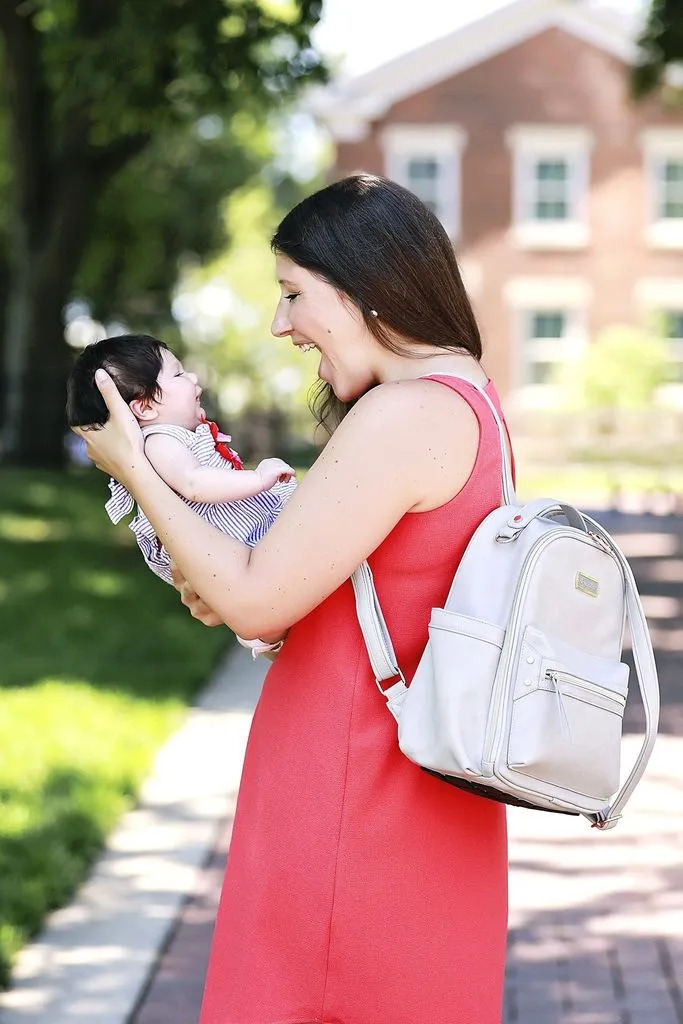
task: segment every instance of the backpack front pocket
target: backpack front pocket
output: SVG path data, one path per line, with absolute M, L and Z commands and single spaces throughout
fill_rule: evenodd
M 622 723 L 626 700 L 629 668 L 621 662 L 587 653 L 529 627 L 525 632 L 517 667 L 507 748 L 507 762 L 510 769 L 538 780 L 590 798 L 607 802 L 619 787 L 619 778 Z
M 432 752 L 433 763 L 426 766 L 448 774 L 479 775 L 492 691 L 505 635 L 504 630 L 496 624 L 442 609 L 433 609 L 429 629 L 429 660 L 420 666 L 408 690 L 406 705 L 411 699 L 424 697 L 428 690 L 431 714 L 424 727 L 430 731 L 430 740 L 424 747 Z M 400 732 L 401 749 L 406 750 L 404 743 L 410 742 L 403 727 Z

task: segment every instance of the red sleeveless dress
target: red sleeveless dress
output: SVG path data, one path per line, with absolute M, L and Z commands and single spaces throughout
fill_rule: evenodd
M 267 675 L 252 723 L 199 1024 L 499 1024 L 501 1016 L 507 917 L 507 856 L 504 806 L 461 791 L 425 773 L 398 750 L 396 724 L 374 682 L 358 623 L 351 583 L 347 582 L 291 629 L 283 649 Z M 479 451 L 470 478 L 456 497 L 433 511 L 406 514 L 368 560 L 398 659 L 409 682 L 424 648 L 431 608 L 444 602 L 457 565 L 475 528 L 501 502 L 501 460 L 498 431 L 486 402 L 473 387 L 456 377 L 432 377 L 461 394 L 476 412 L 480 429 Z M 500 406 L 492 384 L 486 392 Z

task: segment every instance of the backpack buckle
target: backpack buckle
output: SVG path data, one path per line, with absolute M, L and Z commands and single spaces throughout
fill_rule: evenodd
M 595 828 L 599 830 L 606 831 L 616 826 L 617 822 L 623 818 L 621 814 L 596 821 L 591 824 L 591 828 Z
M 511 542 L 517 539 L 519 535 L 519 531 L 504 533 L 503 531 L 499 531 L 495 536 L 495 541 L 502 544 Z

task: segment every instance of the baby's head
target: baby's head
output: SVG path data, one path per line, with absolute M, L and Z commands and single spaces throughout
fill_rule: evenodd
M 148 335 L 123 335 L 105 339 L 87 346 L 79 356 L 69 377 L 67 388 L 67 418 L 69 426 L 102 425 L 108 420 L 108 411 L 94 379 L 96 369 L 104 368 L 115 382 L 119 391 L 138 421 L 143 425 L 154 423 L 168 423 L 194 430 L 204 416 L 199 400 L 201 392 L 195 375 L 184 370 L 182 365 L 164 342 Z

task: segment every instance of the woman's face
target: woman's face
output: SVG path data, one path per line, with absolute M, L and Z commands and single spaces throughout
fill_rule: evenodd
M 320 354 L 318 373 L 320 378 L 330 384 L 337 398 L 343 401 L 351 401 L 364 393 L 377 382 L 377 362 L 384 350 L 367 329 L 360 311 L 330 284 L 294 263 L 285 256 L 277 255 L 276 268 L 281 295 L 271 327 L 272 333 L 279 338 L 289 337 L 296 347 L 304 350 L 307 345 L 315 346 Z

